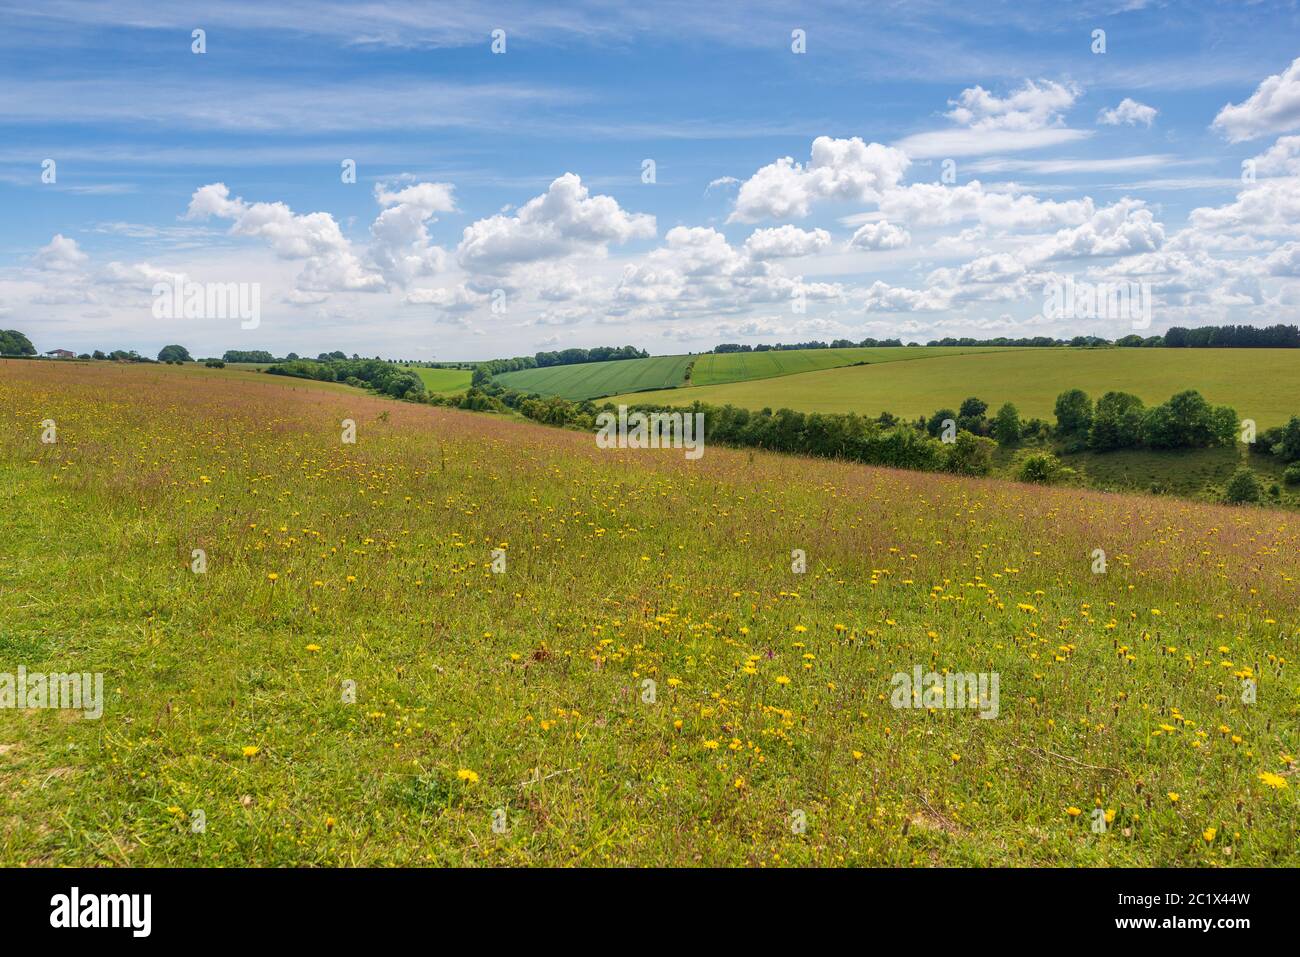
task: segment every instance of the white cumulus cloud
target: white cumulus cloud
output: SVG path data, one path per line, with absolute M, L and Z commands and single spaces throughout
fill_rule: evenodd
M 246 203 L 242 198 L 231 198 L 229 189 L 223 182 L 202 186 L 193 193 L 186 218 L 202 220 L 212 216 L 233 221 L 229 231 L 233 235 L 263 238 L 282 259 L 305 260 L 304 270 L 298 279 L 298 288 L 317 292 L 381 290 L 385 287 L 384 277 L 363 265 L 331 214 L 323 212 L 297 214 L 283 202 Z
M 870 222 L 861 226 L 849 241 L 850 247 L 871 250 L 890 250 L 902 248 L 908 245 L 911 240 L 910 234 L 905 230 L 884 220 L 876 222 Z
M 801 257 L 815 253 L 825 249 L 830 245 L 831 239 L 830 233 L 823 229 L 805 230 L 789 224 L 774 228 L 755 230 L 745 242 L 745 248 L 751 257 L 756 260 Z
M 1097 123 L 1104 125 L 1134 125 L 1141 124 L 1149 128 L 1158 114 L 1155 108 L 1126 97 L 1116 107 L 1099 111 Z
M 909 164 L 908 156 L 900 150 L 877 143 L 866 143 L 860 138 L 838 139 L 822 135 L 813 141 L 809 163 L 801 164 L 787 156 L 761 168 L 740 187 L 729 222 L 751 222 L 766 218 L 801 218 L 808 215 L 813 203 L 824 200 L 872 202 L 885 190 L 895 187 L 901 180 Z
M 1285 132 L 1300 127 L 1300 56 L 1283 73 L 1270 76 L 1264 80 L 1250 97 L 1241 103 L 1225 105 L 1214 119 L 1212 127 L 1232 142 L 1239 142 L 1270 133 Z
M 626 212 L 612 197 L 601 195 L 592 196 L 576 174 L 566 173 L 553 181 L 547 192 L 528 201 L 513 215 L 500 214 L 480 220 L 466 227 L 457 250 L 458 262 L 468 270 L 487 273 L 500 272 L 518 264 L 561 258 L 580 251 L 602 251 L 611 243 L 622 244 L 634 239 L 651 238 L 656 234 L 656 219 L 651 215 Z

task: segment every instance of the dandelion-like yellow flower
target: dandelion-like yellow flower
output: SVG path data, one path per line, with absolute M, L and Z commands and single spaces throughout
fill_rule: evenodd
M 457 778 L 471 785 L 478 783 L 479 779 L 479 775 L 472 770 L 463 768 L 457 771 Z
M 1282 776 L 1272 772 L 1259 772 L 1258 778 L 1261 782 L 1270 787 L 1278 790 L 1285 789 L 1288 785 L 1287 780 Z

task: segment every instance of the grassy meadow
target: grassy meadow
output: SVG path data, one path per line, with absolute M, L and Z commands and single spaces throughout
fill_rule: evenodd
M 1186 389 L 1198 389 L 1210 403 L 1232 405 L 1243 418 L 1254 418 L 1260 429 L 1281 425 L 1300 410 L 1300 349 L 1126 349 L 1028 348 L 1004 351 L 986 350 L 926 358 L 922 361 L 890 362 L 813 371 L 772 380 L 752 380 L 614 397 L 613 401 L 684 405 L 696 400 L 715 405 L 729 404 L 752 409 L 785 407 L 807 412 L 856 412 L 873 416 L 885 411 L 907 418 L 929 415 L 941 408 L 957 408 L 964 398 L 976 395 L 996 410 L 1006 400 L 1015 403 L 1022 417 L 1052 418 L 1055 398 L 1066 389 L 1081 388 L 1095 399 L 1112 390 L 1132 392 L 1150 406 Z
M 761 352 L 706 354 L 698 356 L 692 370 L 691 385 L 705 386 L 811 372 L 863 363 L 870 364 L 957 355 L 978 352 L 990 353 L 1003 350 L 990 347 L 923 347 L 865 347 L 826 349 L 770 350 Z
M 410 368 L 418 374 L 429 392 L 445 394 L 463 392 L 471 386 L 472 371 L 451 368 L 429 367 L 415 366 Z
M 715 448 L 693 463 L 677 451 L 600 451 L 588 434 L 370 396 L 344 387 L 226 370 L 0 361 L 0 475 L 8 510 L 0 531 L 0 670 L 104 672 L 103 718 L 49 710 L 0 710 L 0 865 L 1296 865 L 1300 737 L 1300 525 L 1292 513 L 907 472 Z M 971 710 L 892 707 L 890 676 L 915 668 L 999 674 L 1000 713 L 987 721 Z M 842 370 L 863 375 L 941 364 L 1022 361 L 1015 352 Z M 946 400 L 1003 394 L 958 375 Z M 341 420 L 356 422 L 356 444 L 341 442 Z M 45 419 L 57 423 L 57 444 L 41 442 Z
M 687 369 L 694 357 L 683 355 L 605 361 L 527 369 L 495 375 L 494 380 L 509 388 L 546 395 L 557 395 L 570 400 L 581 400 L 624 392 L 672 388 L 684 382 Z

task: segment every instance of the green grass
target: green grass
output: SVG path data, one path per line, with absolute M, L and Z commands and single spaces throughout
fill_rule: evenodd
M 1055 398 L 1063 391 L 1077 386 L 1096 399 L 1111 389 L 1134 393 L 1150 404 L 1162 402 L 1178 391 L 1195 388 L 1212 403 L 1232 405 L 1242 418 L 1253 418 L 1261 429 L 1285 423 L 1292 415 L 1300 414 L 1300 350 L 1290 349 L 1029 349 L 1001 352 L 980 352 L 931 359 L 840 368 L 760 380 L 620 396 L 611 400 L 682 405 L 697 400 L 757 409 L 786 407 L 808 412 L 857 412 L 873 416 L 885 411 L 910 419 L 946 407 L 955 409 L 965 397 L 977 396 L 990 404 L 990 414 L 1006 401 L 1014 402 L 1023 418 L 1037 417 L 1052 421 Z
M 432 393 L 450 393 L 463 392 L 470 387 L 472 371 L 448 368 L 416 367 L 403 367 L 409 368 L 416 372 L 424 382 L 428 391 Z
M 1282 479 L 1286 465 L 1273 457 L 1247 454 L 1243 445 L 1224 448 L 1179 450 L 1122 450 L 1100 453 L 1086 451 L 1062 456 L 1063 462 L 1081 473 L 1089 487 L 1118 491 L 1154 492 L 1221 502 L 1224 488 L 1238 467 L 1247 466 L 1257 473 L 1265 491 L 1265 501 L 1281 507 L 1300 507 L 1300 486 L 1286 485 Z M 1270 485 L 1278 486 L 1278 497 L 1270 498 L 1267 493 Z M 999 459 L 1007 458 L 1005 450 L 999 450 Z
M 354 389 L 243 372 L 81 364 L 0 362 L 0 486 L 9 492 L 0 533 L 0 670 L 103 672 L 105 701 L 98 721 L 46 709 L 0 709 L 0 865 L 278 866 L 479 865 L 740 866 L 1296 866 L 1300 692 L 1294 653 L 1300 634 L 1300 530 L 1291 513 L 912 473 L 712 447 L 695 463 L 672 451 L 600 451 L 589 434 L 373 397 Z M 986 721 L 967 709 L 895 709 L 890 679 L 918 667 L 1000 675 L 999 715 Z M 1114 813 L 1105 833 L 1089 828 L 1093 807 Z M 341 420 L 355 421 L 357 444 L 340 443 Z M 44 419 L 58 423 L 58 443 L 40 442 Z M 1241 700 L 1244 676 L 1259 682 L 1254 703 Z M 206 573 L 190 570 L 194 548 L 207 550 Z M 497 547 L 509 556 L 503 574 L 489 569 Z M 791 569 L 792 549 L 806 551 L 806 572 Z M 491 829 L 497 808 L 508 815 L 504 834 Z
M 707 354 L 699 356 L 692 370 L 691 381 L 692 386 L 705 386 L 831 369 L 861 363 L 878 363 L 932 358 L 975 352 L 990 352 L 1005 351 L 996 348 L 962 347 L 859 347 L 836 349 L 778 350 L 744 353 Z
M 509 388 L 546 395 L 557 395 L 569 400 L 581 400 L 625 392 L 671 388 L 684 382 L 686 369 L 694 357 L 683 355 L 574 364 L 516 371 L 495 376 L 493 380 Z

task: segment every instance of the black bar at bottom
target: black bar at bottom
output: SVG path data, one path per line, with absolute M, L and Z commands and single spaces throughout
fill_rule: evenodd
M 1056 940 L 1200 938 L 1229 945 L 1241 935 L 1289 933 L 1293 929 L 1292 872 L 1281 870 L 848 870 L 844 871 L 590 870 L 37 870 L 0 870 L 0 919 L 9 945 L 32 937 L 117 939 L 127 944 L 286 942 L 371 947 L 379 938 L 408 939 L 411 933 L 471 935 L 487 945 L 567 936 L 618 941 L 634 927 L 644 934 L 675 936 L 688 925 L 693 943 L 713 937 L 734 946 L 740 938 L 792 930 L 852 930 L 855 936 L 903 931 L 936 942 L 1017 940 L 1026 934 L 1047 932 Z

